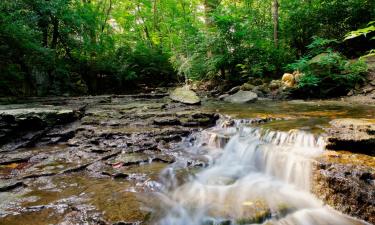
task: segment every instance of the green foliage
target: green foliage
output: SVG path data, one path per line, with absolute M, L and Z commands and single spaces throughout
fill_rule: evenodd
M 314 35 L 312 43 L 307 46 L 308 51 L 309 50 L 308 54 L 312 56 L 317 55 L 324 52 L 328 50 L 332 50 L 331 46 L 332 47 L 335 44 L 339 44 L 339 42 L 335 39 L 327 39 L 315 36 Z
M 311 0 L 307 1 L 293 0 L 282 1 L 281 7 L 281 11 L 283 19 L 281 25 L 281 29 L 284 31 L 285 37 L 293 47 L 297 48 L 301 56 L 309 50 L 305 47 L 311 42 L 311 37 L 316 36 L 322 37 L 326 39 L 337 39 L 341 40 L 347 32 L 357 29 L 375 18 L 375 1 L 363 0 L 332 0 L 328 1 L 324 0 Z
M 208 79 L 225 80 L 237 83 L 253 78 L 278 78 L 284 67 L 295 60 L 297 56 L 306 55 L 303 59 L 289 65 L 288 69 L 297 68 L 304 71 L 309 70 L 307 60 L 338 44 L 335 39 L 340 40 L 347 32 L 360 28 L 374 17 L 375 1 L 362 0 L 334 1 L 313 0 L 309 1 L 289 0 L 281 1 L 279 18 L 280 24 L 278 46 L 274 42 L 274 23 L 271 12 L 271 2 L 258 0 L 241 0 L 237 1 L 223 0 L 133 0 L 14 0 L 0 2 L 0 95 L 59 95 L 67 93 L 72 94 L 95 94 L 125 92 L 139 84 L 162 85 L 187 79 L 203 80 Z M 356 70 L 356 67 L 345 68 L 341 63 L 344 59 L 331 57 L 323 63 L 333 71 L 340 70 Z M 373 30 L 373 22 L 366 28 L 352 32 L 349 36 L 364 35 Z M 319 85 L 320 75 L 303 78 L 302 83 Z M 319 36 L 324 38 L 314 38 L 313 44 L 307 45 L 313 36 Z
M 307 56 L 300 59 L 293 63 L 286 66 L 286 69 L 299 71 L 303 73 L 303 75 L 300 79 L 298 85 L 298 89 L 311 97 L 338 96 L 345 94 L 357 84 L 363 81 L 364 75 L 367 71 L 367 65 L 363 60 L 351 61 L 346 59 L 343 55 L 328 48 L 324 52 L 317 55 L 311 53 L 321 49 L 321 44 L 314 43 L 309 46 L 312 52 L 310 52 Z M 325 44 L 330 42 L 319 38 L 319 43 Z M 313 41 L 316 42 L 317 38 Z
M 362 36 L 365 36 L 375 31 L 375 21 L 370 21 L 372 22 L 369 22 L 366 28 L 359 29 L 354 31 L 352 31 L 346 34 L 345 39 L 346 40 L 352 39 L 355 38 Z M 373 41 L 375 38 L 375 37 L 372 37 Z

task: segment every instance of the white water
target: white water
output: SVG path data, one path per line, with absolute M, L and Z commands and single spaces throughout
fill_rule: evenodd
M 186 164 L 186 160 L 182 160 L 166 170 L 163 177 L 164 191 L 157 194 L 157 202 L 162 204 L 155 209 L 161 215 L 153 223 L 163 225 L 235 224 L 258 224 L 313 225 L 327 225 L 366 224 L 339 213 L 329 208 L 309 193 L 311 181 L 313 158 L 323 152 L 324 142 L 310 134 L 299 131 L 283 132 L 265 131 L 255 128 L 246 127 L 241 123 L 235 123 L 235 127 L 222 127 L 221 125 L 203 132 L 193 145 L 188 148 L 186 154 L 197 158 L 202 157 L 207 159 L 208 166 L 179 186 L 175 173 L 177 169 Z

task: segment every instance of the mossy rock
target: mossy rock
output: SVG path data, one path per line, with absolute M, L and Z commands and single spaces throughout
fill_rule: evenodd
M 244 83 L 240 88 L 240 90 L 245 91 L 252 91 L 255 86 L 252 84 L 248 83 Z
M 201 100 L 200 99 L 194 91 L 190 90 L 186 87 L 181 87 L 173 90 L 170 94 L 170 98 L 174 101 L 180 102 L 186 104 L 193 105 L 200 104 Z
M 233 103 L 251 103 L 257 101 L 258 97 L 256 93 L 249 91 L 244 91 L 240 90 L 235 94 L 229 96 L 225 98 L 224 97 L 224 101 L 230 102 Z

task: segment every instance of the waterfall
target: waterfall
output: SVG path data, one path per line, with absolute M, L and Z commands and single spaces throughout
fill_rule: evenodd
M 216 127 L 204 131 L 195 138 L 194 144 L 186 148 L 184 156 L 188 157 L 189 153 L 192 158 L 199 156 L 209 158 L 207 166 L 184 182 L 177 182 L 175 174 L 181 169 L 181 165 L 186 165 L 186 159 L 182 159 L 163 173 L 162 182 L 166 188 L 156 194 L 158 205 L 153 207 L 158 214 L 152 224 L 170 225 L 231 224 L 249 224 L 326 225 L 367 224 L 363 222 L 342 214 L 326 206 L 310 193 L 312 169 L 315 157 L 323 153 L 324 149 L 324 143 L 323 139 L 302 131 L 294 130 L 287 132 L 269 131 L 247 126 L 252 123 L 235 121 L 228 126 L 219 123 Z

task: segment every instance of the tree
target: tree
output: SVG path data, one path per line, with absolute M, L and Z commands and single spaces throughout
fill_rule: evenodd
M 279 45 L 278 41 L 279 43 L 279 4 L 278 0 L 273 0 L 272 11 L 273 9 L 273 14 L 274 32 L 274 40 L 275 46 L 277 49 Z

